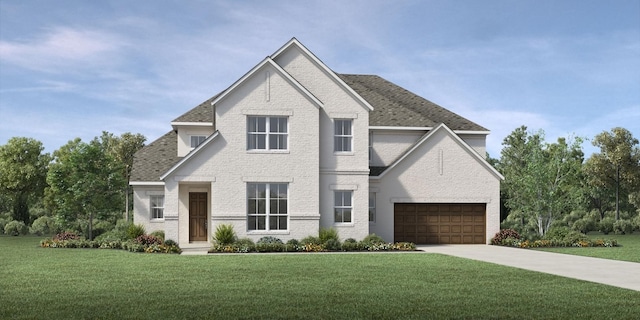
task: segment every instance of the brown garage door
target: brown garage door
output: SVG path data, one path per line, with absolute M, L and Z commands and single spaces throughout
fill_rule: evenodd
M 396 203 L 394 207 L 394 241 L 399 242 L 404 241 L 419 244 L 485 244 L 485 226 L 486 204 L 432 204 L 410 203 Z

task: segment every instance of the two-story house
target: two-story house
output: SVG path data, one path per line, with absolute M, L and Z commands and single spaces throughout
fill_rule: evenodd
M 164 230 L 167 239 L 174 239 L 183 247 L 209 244 L 216 225 L 232 224 L 239 237 L 249 237 L 255 241 L 264 236 L 274 236 L 285 241 L 318 234 L 320 228 L 337 228 L 341 239 L 352 238 L 359 240 L 373 232 L 390 241 L 409 241 L 417 243 L 486 243 L 499 228 L 499 184 L 502 177 L 485 159 L 485 141 L 488 130 L 377 76 L 336 74 L 295 38 L 258 64 L 229 87 L 171 122 L 172 130 L 136 153 L 131 180 L 134 192 L 134 222 L 144 225 L 147 231 Z

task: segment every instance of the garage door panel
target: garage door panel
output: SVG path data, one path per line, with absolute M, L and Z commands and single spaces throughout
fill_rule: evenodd
M 394 241 L 408 241 L 420 244 L 485 244 L 485 228 L 486 204 L 395 204 L 394 213 Z

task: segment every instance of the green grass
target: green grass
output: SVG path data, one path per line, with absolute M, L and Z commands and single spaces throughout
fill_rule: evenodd
M 607 248 L 598 247 L 578 248 L 574 248 L 570 247 L 566 248 L 539 248 L 535 250 L 560 253 L 610 259 L 635 262 L 640 262 L 640 233 L 636 233 L 629 235 L 615 235 L 613 234 L 605 235 L 597 233 L 589 234 L 588 236 L 594 239 L 598 238 L 613 239 L 618 240 L 619 247 Z
M 85 249 L 47 249 L 38 247 L 39 238 L 1 236 L 0 241 L 0 319 L 93 319 L 217 319 L 234 318 L 257 319 L 300 318 L 309 319 L 397 319 L 453 318 L 482 319 L 570 319 L 634 318 L 640 313 L 640 292 L 437 254 L 412 253 L 302 254 L 263 254 L 188 256 L 133 253 L 115 250 Z

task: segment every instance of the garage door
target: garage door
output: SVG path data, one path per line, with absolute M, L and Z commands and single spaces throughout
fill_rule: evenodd
M 486 204 L 432 204 L 410 203 L 396 203 L 394 207 L 394 242 L 412 242 L 418 244 L 486 244 L 485 228 Z

